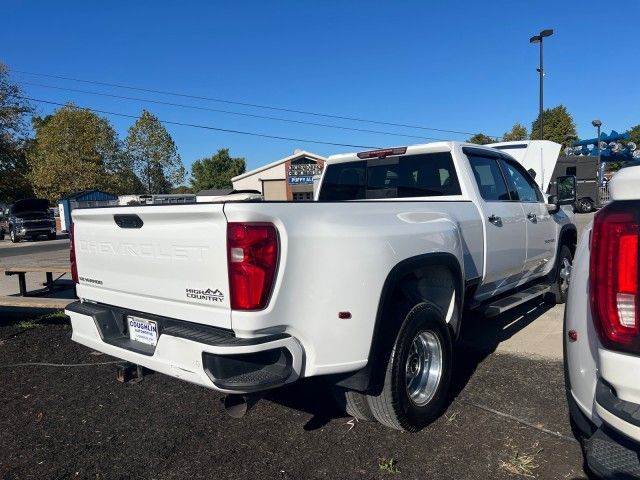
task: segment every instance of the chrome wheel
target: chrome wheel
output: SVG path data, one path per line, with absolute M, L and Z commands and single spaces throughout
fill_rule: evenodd
M 592 211 L 592 204 L 590 200 L 586 199 L 581 199 L 579 202 L 579 209 L 581 213 L 588 213 Z
M 559 284 L 561 292 L 565 295 L 569 288 L 572 267 L 569 258 L 563 258 L 560 266 L 559 275 Z
M 443 352 L 439 337 L 433 331 L 427 330 L 418 333 L 413 339 L 407 359 L 406 364 L 406 384 L 407 392 L 411 400 L 415 405 L 420 407 L 430 403 L 436 392 L 442 375 L 443 367 Z

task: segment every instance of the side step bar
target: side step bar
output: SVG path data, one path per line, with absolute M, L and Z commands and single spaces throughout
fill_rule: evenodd
M 537 297 L 546 293 L 550 290 L 550 286 L 547 284 L 537 284 L 520 291 L 499 299 L 487 304 L 485 304 L 478 308 L 478 311 L 482 312 L 488 318 L 497 316 L 513 308 Z

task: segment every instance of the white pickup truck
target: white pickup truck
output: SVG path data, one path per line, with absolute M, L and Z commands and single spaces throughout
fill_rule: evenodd
M 635 162 L 617 172 L 609 184 L 611 202 L 596 214 L 593 223 L 585 228 L 576 255 L 576 260 L 565 313 L 565 376 L 571 424 L 574 434 L 582 443 L 588 467 L 601 478 L 614 479 L 640 479 L 640 278 L 639 260 L 640 214 L 640 164 Z
M 564 302 L 577 231 L 570 216 L 558 205 L 573 203 L 571 188 L 563 190 L 568 198 L 545 197 L 525 169 L 507 154 L 495 149 L 454 142 L 441 142 L 341 155 L 329 157 L 315 202 L 228 202 L 186 205 L 114 207 L 74 210 L 71 261 L 80 301 L 67 307 L 76 342 L 147 368 L 227 393 L 229 406 L 254 399 L 265 391 L 305 377 L 326 376 L 347 412 L 361 419 L 373 419 L 394 428 L 415 432 L 437 418 L 447 400 L 453 361 L 453 346 L 469 309 L 482 309 L 489 317 L 544 294 L 550 301 Z

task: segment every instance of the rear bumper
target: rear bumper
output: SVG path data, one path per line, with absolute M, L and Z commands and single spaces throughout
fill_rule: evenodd
M 640 446 L 640 405 L 635 403 L 619 399 L 616 395 L 615 389 L 599 378 L 596 387 L 596 393 L 595 404 L 596 412 L 605 424 L 620 432 Z
M 590 468 L 602 478 L 640 478 L 640 405 L 619 399 L 611 386 L 599 379 L 596 388 L 596 410 L 603 423 L 585 443 L 586 460 Z
M 599 476 L 597 478 L 610 479 L 635 479 L 640 478 L 640 463 L 639 458 L 640 444 L 634 442 L 614 431 L 603 426 L 597 430 L 585 443 L 585 453 L 586 461 L 590 469 Z
M 274 388 L 300 378 L 303 361 L 303 350 L 296 339 L 285 333 L 244 338 L 237 338 L 232 331 L 184 321 L 98 304 L 76 302 L 69 305 L 65 312 L 70 317 L 73 331 L 72 340 L 91 348 L 162 373 L 226 393 L 249 393 Z M 156 322 L 158 326 L 158 340 L 155 346 L 141 344 L 128 338 L 126 315 L 136 316 Z

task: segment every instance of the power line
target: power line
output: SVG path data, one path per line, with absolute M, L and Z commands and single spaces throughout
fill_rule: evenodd
M 183 93 L 145 88 L 99 81 L 82 79 L 65 76 L 19 70 L 13 70 L 14 72 L 23 74 L 69 81 L 126 89 L 144 92 L 188 98 L 199 100 L 204 100 L 248 107 L 265 109 L 335 119 L 398 127 L 465 135 L 473 135 L 478 132 L 471 132 L 451 130 L 407 124 L 388 122 L 355 117 L 329 114 L 264 105 L 230 100 L 218 98 L 187 94 Z
M 357 148 L 375 149 L 380 147 L 374 146 L 370 146 L 323 141 L 297 138 L 251 132 L 215 127 L 204 125 L 157 119 L 164 124 L 182 126 L 210 130 L 236 134 L 266 138 L 303 143 L 308 143 Z M 139 116 L 78 106 L 78 108 L 88 110 L 97 113 L 135 119 Z M 16 98 L 20 98 L 34 102 L 60 106 L 65 106 L 65 104 L 26 96 L 16 95 L 8 95 Z
M 145 102 L 155 104 L 213 112 L 240 116 L 279 121 L 298 124 L 324 127 L 352 131 L 404 137 L 426 140 L 446 141 L 444 139 L 391 132 L 350 127 L 282 118 L 270 116 L 231 111 L 178 103 L 134 97 L 125 96 L 100 92 L 49 85 L 32 82 L 21 82 L 22 84 L 52 89 L 94 95 L 127 100 Z

